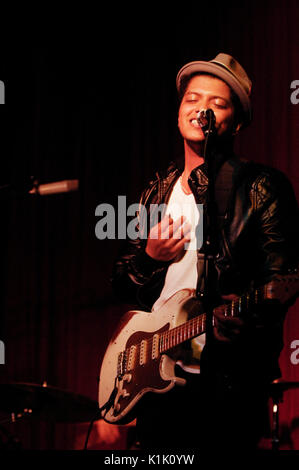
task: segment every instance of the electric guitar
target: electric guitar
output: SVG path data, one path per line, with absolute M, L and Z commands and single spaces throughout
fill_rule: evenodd
M 206 332 L 206 313 L 202 312 L 201 302 L 195 297 L 195 291 L 190 289 L 182 289 L 175 294 L 156 312 L 130 311 L 123 316 L 108 346 L 102 362 L 100 372 L 98 401 L 101 415 L 107 423 L 126 424 L 135 418 L 134 407 L 146 392 L 165 393 L 176 385 L 185 385 L 185 379 L 175 376 L 175 365 L 176 361 L 171 355 L 177 346 Z M 284 276 L 278 276 L 262 287 L 246 293 L 230 303 L 215 308 L 225 308 L 225 315 L 235 316 L 249 310 L 252 305 L 268 299 L 274 299 L 283 304 L 299 293 L 299 274 L 289 274 Z M 196 312 L 196 316 L 187 320 L 192 312 Z

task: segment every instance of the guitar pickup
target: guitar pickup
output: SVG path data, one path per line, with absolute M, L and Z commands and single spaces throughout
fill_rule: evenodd
M 152 359 L 154 360 L 158 358 L 159 356 L 159 336 L 160 335 L 156 334 L 153 336 L 152 347 Z
M 146 340 L 142 340 L 140 346 L 139 364 L 142 366 L 143 365 L 146 363 L 147 351 L 148 342 Z
M 136 353 L 137 347 L 134 345 L 132 345 L 129 350 L 129 354 L 127 366 L 126 371 L 130 371 L 134 369 L 135 365 Z

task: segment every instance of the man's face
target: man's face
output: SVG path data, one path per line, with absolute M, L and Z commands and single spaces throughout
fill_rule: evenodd
M 189 82 L 179 108 L 178 121 L 179 129 L 183 138 L 188 141 L 197 142 L 203 141 L 205 137 L 196 119 L 197 115 L 200 110 L 209 108 L 213 110 L 216 118 L 216 128 L 218 136 L 231 135 L 234 130 L 233 124 L 234 122 L 234 109 L 231 98 L 231 92 L 229 86 L 223 81 L 215 77 L 207 75 L 195 75 Z

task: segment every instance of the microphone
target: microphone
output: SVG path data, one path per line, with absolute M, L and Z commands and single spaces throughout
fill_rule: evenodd
M 216 122 L 216 118 L 214 113 L 212 109 L 208 108 L 210 109 L 203 109 L 199 111 L 196 118 L 198 123 L 202 129 L 204 134 L 206 137 L 216 132 L 215 124 Z
M 79 180 L 75 179 L 71 180 L 66 180 L 55 182 L 44 184 L 35 184 L 33 188 L 28 192 L 31 194 L 38 194 L 42 196 L 54 194 L 63 193 L 74 191 L 78 190 L 79 184 Z

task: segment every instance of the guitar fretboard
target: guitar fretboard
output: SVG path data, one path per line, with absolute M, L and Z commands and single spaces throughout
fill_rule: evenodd
M 167 331 L 163 332 L 160 336 L 159 351 L 163 353 L 172 348 L 186 341 L 196 337 L 202 334 L 206 331 L 206 314 L 204 313 L 194 318 L 189 320 L 185 323 Z
M 163 353 L 186 341 L 194 338 L 206 332 L 206 322 L 207 320 L 206 313 L 203 313 L 198 316 L 189 320 L 181 325 L 164 332 L 160 334 L 159 348 L 159 352 Z M 265 299 L 270 297 L 271 292 L 271 283 L 266 286 L 263 286 L 252 291 L 244 294 L 233 301 L 225 305 L 225 315 L 230 316 L 235 316 L 245 312 L 253 305 Z M 223 306 L 215 308 L 223 308 Z

